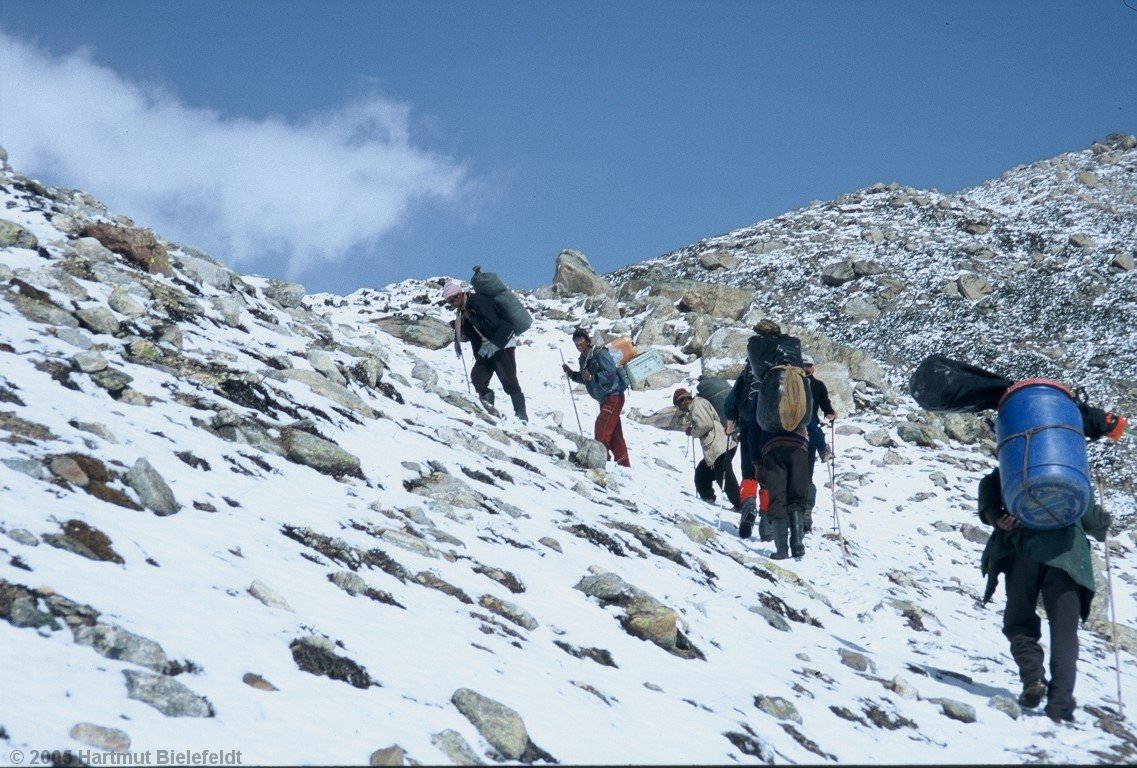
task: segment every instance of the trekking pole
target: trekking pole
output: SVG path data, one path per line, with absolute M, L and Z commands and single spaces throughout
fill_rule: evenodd
M 831 495 L 834 523 L 837 531 L 842 553 L 844 570 L 848 571 L 848 559 L 846 543 L 841 530 L 840 523 L 835 494 L 836 494 L 835 475 L 835 423 L 831 422 L 831 432 L 829 470 Z
M 454 345 L 456 356 L 460 359 L 467 387 L 468 393 L 471 393 L 471 386 L 461 346 L 461 313 L 458 312 L 452 325 L 454 332 Z
M 574 395 L 572 391 L 572 383 L 566 370 L 565 375 L 567 384 L 574 411 L 578 425 L 578 430 L 582 436 L 584 435 L 576 404 Z M 562 366 L 566 365 L 566 363 L 562 351 L 558 350 L 562 361 Z
M 1116 609 L 1112 584 L 1111 560 L 1109 544 L 1108 527 L 1107 527 L 1104 541 L 1107 578 L 1107 591 L 1109 598 L 1111 621 L 1111 630 L 1113 650 L 1115 658 L 1115 668 L 1117 679 L 1117 698 L 1119 717 L 1120 721 L 1125 719 L 1122 698 L 1122 694 L 1119 651 L 1117 632 Z M 1098 491 L 1099 505 L 1103 513 L 1108 517 L 1105 506 L 1104 488 L 1100 473 L 1095 473 L 1095 477 Z

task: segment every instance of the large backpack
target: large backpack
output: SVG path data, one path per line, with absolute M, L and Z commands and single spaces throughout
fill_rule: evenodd
M 761 429 L 768 432 L 795 431 L 806 425 L 814 412 L 812 389 L 803 369 L 797 366 L 787 365 L 779 365 L 770 369 L 762 379 L 756 403 L 755 418 Z
M 766 373 L 776 366 L 783 365 L 802 366 L 801 342 L 797 337 L 781 334 L 773 336 L 754 335 L 748 340 L 747 354 L 753 376 L 751 388 L 752 394 L 756 394 Z
M 696 388 L 697 395 L 711 402 L 725 428 L 727 417 L 725 411 L 725 402 L 731 391 L 732 387 L 729 381 L 723 377 L 701 377 Z
M 482 271 L 480 266 L 474 266 L 473 275 L 470 282 L 476 293 L 492 298 L 498 310 L 513 329 L 516 335 L 520 335 L 532 326 L 532 316 L 516 296 L 495 273 Z

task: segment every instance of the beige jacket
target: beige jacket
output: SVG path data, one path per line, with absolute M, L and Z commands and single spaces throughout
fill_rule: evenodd
M 684 424 L 690 428 L 689 434 L 700 440 L 704 455 L 704 460 L 708 466 L 712 467 L 719 457 L 727 451 L 727 437 L 717 413 L 711 402 L 701 397 L 695 397 L 684 417 Z

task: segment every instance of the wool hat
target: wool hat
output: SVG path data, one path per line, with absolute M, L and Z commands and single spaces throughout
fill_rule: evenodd
M 803 365 L 815 365 L 815 361 L 812 355 L 805 352 L 802 356 L 802 361 Z
M 456 282 L 452 280 L 447 280 L 443 287 L 442 296 L 442 303 L 447 302 L 456 295 L 463 292 L 461 286 Z
M 673 405 L 678 405 L 680 401 L 686 398 L 692 398 L 691 392 L 685 388 L 678 388 L 673 394 Z

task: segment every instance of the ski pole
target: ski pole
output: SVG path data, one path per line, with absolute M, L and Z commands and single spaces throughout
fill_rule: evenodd
M 1107 527 L 1104 541 L 1107 578 L 1107 590 L 1110 605 L 1112 642 L 1115 659 L 1115 670 L 1117 678 L 1117 698 L 1119 719 L 1124 721 L 1119 652 L 1117 633 L 1116 608 L 1112 586 L 1112 575 L 1108 531 Z M 1103 514 L 1108 518 L 1105 506 L 1104 486 L 1100 473 L 1095 473 L 1100 507 Z
M 841 530 L 840 521 L 836 502 L 835 467 L 835 424 L 831 421 L 830 425 L 831 429 L 829 470 L 831 495 L 834 522 L 837 531 L 842 553 L 844 569 L 848 572 L 848 559 L 846 543 Z
M 579 416 L 575 400 L 575 396 L 572 390 L 572 383 L 566 370 L 565 375 L 567 384 L 574 411 L 578 425 L 578 431 L 583 436 L 583 430 Z M 562 361 L 562 366 L 566 365 L 565 359 L 562 351 L 558 350 Z

